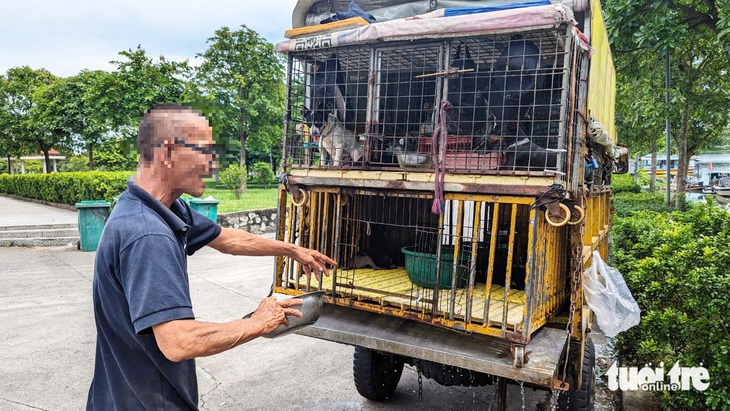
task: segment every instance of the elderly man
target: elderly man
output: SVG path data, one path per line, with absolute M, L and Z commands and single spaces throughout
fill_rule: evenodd
M 128 188 L 121 196 L 107 222 L 97 250 L 93 288 L 93 298 L 97 331 L 95 370 L 88 397 L 87 410 L 162 410 L 197 409 L 198 397 L 194 358 L 216 354 L 266 334 L 287 322 L 286 315 L 302 315 L 292 305 L 301 304 L 300 299 L 278 301 L 273 297 L 265 298 L 250 318 L 221 323 L 197 322 L 193 313 L 188 280 L 186 257 L 206 245 L 225 253 L 237 255 L 287 255 L 300 262 L 308 273 L 329 275 L 327 267 L 336 263 L 319 252 L 261 237 L 239 230 L 223 228 L 191 209 L 180 198 L 182 192 L 201 197 L 205 186 L 203 178 L 210 176 L 215 166 L 212 131 L 206 119 L 194 110 L 180 105 L 166 104 L 154 107 L 144 117 L 139 127 L 138 142 L 140 161 L 135 179 L 128 182 Z

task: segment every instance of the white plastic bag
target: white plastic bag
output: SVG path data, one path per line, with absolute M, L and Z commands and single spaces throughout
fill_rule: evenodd
M 620 272 L 616 269 L 607 265 L 602 259 L 598 251 L 594 251 L 592 265 L 582 274 L 584 295 L 588 305 L 594 312 L 599 326 L 606 336 L 612 337 L 640 323 L 640 309 L 627 286 Z

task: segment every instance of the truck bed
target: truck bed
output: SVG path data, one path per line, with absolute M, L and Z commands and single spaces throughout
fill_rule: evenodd
M 398 355 L 431 361 L 525 382 L 548 388 L 557 388 L 560 384 L 558 377 L 558 367 L 566 339 L 565 330 L 545 327 L 533 334 L 531 341 L 525 348 L 528 358 L 527 362 L 521 369 L 513 366 L 510 344 L 505 340 L 482 335 L 462 333 L 409 320 L 338 306 L 326 304 L 320 318 L 315 324 L 300 331 L 301 335 L 392 353 Z

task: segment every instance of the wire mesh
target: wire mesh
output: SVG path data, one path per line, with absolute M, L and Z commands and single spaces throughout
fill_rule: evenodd
M 344 189 L 319 189 L 310 193 L 307 203 L 299 207 L 291 206 L 287 217 L 285 237 L 288 241 L 316 249 L 335 258 L 339 265 L 332 276 L 318 281 L 307 277 L 295 261 L 286 257 L 282 268 L 281 287 L 303 291 L 324 290 L 339 303 L 379 312 L 384 312 L 427 322 L 434 322 L 460 329 L 470 325 L 479 326 L 478 332 L 504 336 L 507 331 L 520 331 L 524 327 L 526 265 L 531 251 L 528 242 L 531 211 L 528 204 L 499 203 L 482 199 L 447 198 L 444 214 L 440 217 L 430 212 L 432 195 L 423 193 Z M 550 283 L 552 293 L 560 288 L 556 284 Z M 536 270 L 544 269 L 539 263 Z
M 289 111 L 285 146 L 287 167 L 323 168 L 385 169 L 395 167 L 415 170 L 432 169 L 437 162 L 448 171 L 486 174 L 528 172 L 553 175 L 562 180 L 566 171 L 569 121 L 568 106 L 578 79 L 570 79 L 574 66 L 572 33 L 567 27 L 554 30 L 379 45 L 363 45 L 290 53 L 288 79 Z M 441 111 L 441 101 L 448 101 L 452 107 Z M 437 137 L 434 132 L 442 124 L 444 128 Z

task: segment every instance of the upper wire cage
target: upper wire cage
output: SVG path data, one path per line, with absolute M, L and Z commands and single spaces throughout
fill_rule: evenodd
M 572 59 L 572 31 L 565 27 L 552 30 L 379 45 L 363 45 L 290 53 L 288 68 L 288 122 L 285 143 L 285 166 L 292 168 L 385 169 L 395 167 L 416 170 L 432 170 L 436 164 L 450 172 L 487 174 L 524 173 L 554 176 L 563 181 L 567 159 L 568 101 L 576 94 L 569 91 L 576 83 L 570 80 Z

